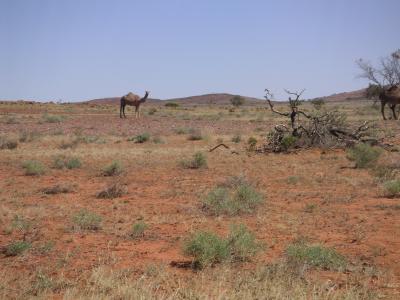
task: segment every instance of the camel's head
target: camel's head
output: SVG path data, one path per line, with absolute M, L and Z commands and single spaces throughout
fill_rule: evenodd
M 147 95 L 151 94 L 149 93 L 151 92 L 146 90 L 145 93 Z

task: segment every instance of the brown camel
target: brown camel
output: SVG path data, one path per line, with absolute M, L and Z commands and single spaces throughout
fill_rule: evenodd
M 135 116 L 136 118 L 140 117 L 140 111 L 139 109 L 141 104 L 145 102 L 150 92 L 146 90 L 144 97 L 140 98 L 139 96 L 134 94 L 130 92 L 126 95 L 120 98 L 120 118 L 126 117 L 125 112 L 125 107 L 126 105 L 131 106 L 135 106 Z
M 384 120 L 386 120 L 384 110 L 386 103 L 387 103 L 392 111 L 394 119 L 398 119 L 396 115 L 395 108 L 397 104 L 400 104 L 400 86 L 394 85 L 392 86 L 391 86 L 387 89 L 384 88 L 382 92 L 379 93 L 379 98 L 381 102 L 381 112 Z

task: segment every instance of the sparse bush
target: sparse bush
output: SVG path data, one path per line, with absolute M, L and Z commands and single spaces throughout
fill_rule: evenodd
M 299 177 L 297 176 L 290 176 L 287 178 L 287 182 L 290 184 L 294 184 L 298 183 L 299 179 Z
M 18 119 L 14 116 L 10 116 L 6 119 L 5 123 L 8 124 L 18 124 L 20 123 Z
M 43 188 L 41 191 L 45 194 L 52 195 L 56 194 L 69 193 L 73 191 L 74 190 L 73 186 L 64 184 L 58 184 L 51 187 Z
M 190 135 L 188 136 L 188 140 L 192 141 L 196 141 L 204 139 L 203 138 L 202 134 L 200 130 L 192 129 L 190 131 Z
M 345 257 L 338 253 L 333 249 L 324 247 L 319 245 L 309 245 L 302 241 L 290 245 L 286 250 L 286 254 L 290 263 L 300 264 L 304 264 L 330 270 L 337 270 L 345 268 L 347 263 Z
M 376 165 L 371 171 L 372 174 L 379 182 L 383 182 L 387 181 L 392 180 L 396 177 L 397 170 L 397 166 L 387 165 Z
M 384 193 L 386 197 L 394 198 L 395 197 L 399 197 L 400 195 L 400 180 L 391 180 L 384 183 Z
M 193 266 L 196 268 L 203 268 L 215 265 L 216 263 L 244 261 L 248 260 L 257 253 L 260 247 L 253 234 L 249 231 L 245 225 L 231 225 L 229 236 L 228 234 L 227 238 L 222 238 L 212 232 L 202 231 L 194 233 L 184 244 L 184 254 L 194 257 Z
M 68 157 L 64 155 L 57 155 L 56 157 L 55 155 L 53 162 L 52 167 L 56 169 L 62 169 L 66 168 L 69 169 L 73 169 L 80 168 L 82 164 L 79 158 L 73 157 Z
M 347 156 L 351 161 L 355 161 L 355 167 L 358 168 L 368 168 L 373 167 L 379 158 L 382 152 L 383 151 L 379 148 L 370 146 L 370 145 L 363 143 L 359 143 L 352 148 L 347 151 Z
M 243 97 L 239 96 L 234 96 L 230 101 L 233 106 L 237 107 L 243 105 L 245 103 L 245 99 Z
M 155 144 L 163 144 L 165 143 L 163 139 L 161 137 L 157 136 L 155 137 L 153 137 L 152 142 Z
M 283 151 L 288 151 L 289 149 L 294 147 L 298 139 L 298 138 L 292 135 L 286 135 L 282 138 L 281 142 L 281 146 Z
M 177 128 L 176 130 L 175 128 L 175 133 L 180 135 L 182 134 L 186 134 L 190 132 L 190 129 L 184 128 Z
M 320 98 L 316 98 L 316 99 L 311 100 L 311 103 L 316 110 L 320 110 L 325 104 L 325 103 L 324 99 Z
M 207 166 L 207 161 L 206 157 L 203 153 L 199 152 L 196 152 L 193 156 L 193 158 L 188 160 L 182 160 L 180 163 L 180 164 L 183 168 L 192 169 L 206 168 Z
M 15 215 L 12 221 L 11 225 L 12 231 L 15 230 L 25 233 L 29 231 L 32 225 L 31 222 L 24 217 L 19 215 Z
M 250 151 L 254 151 L 257 144 L 257 139 L 254 137 L 250 137 L 247 142 L 249 152 Z
M 194 234 L 190 239 L 185 242 L 184 247 L 184 254 L 194 257 L 194 266 L 200 268 L 214 265 L 216 263 L 220 263 L 225 261 L 229 259 L 230 253 L 229 245 L 228 241 L 211 232 L 202 231 Z
M 240 135 L 236 135 L 232 137 L 231 141 L 235 143 L 240 143 L 241 139 L 241 136 Z
M 16 241 L 6 246 L 4 250 L 4 254 L 7 256 L 17 256 L 22 254 L 26 251 L 31 248 L 31 244 L 29 242 L 25 241 Z
M 180 107 L 179 106 L 179 104 L 174 102 L 169 102 L 165 104 L 165 107 L 174 108 Z
M 120 197 L 126 194 L 127 194 L 127 188 L 126 186 L 119 183 L 116 183 L 97 193 L 96 197 L 100 199 L 112 199 Z
M 203 209 L 213 215 L 227 214 L 228 215 L 236 215 L 246 213 L 252 213 L 263 200 L 262 195 L 254 189 L 255 188 L 245 180 L 239 177 L 234 177 L 236 180 L 231 179 L 225 186 L 219 186 L 211 190 L 202 201 Z
M 66 150 L 64 149 L 68 149 L 72 148 L 70 149 L 76 148 L 81 141 L 80 139 L 74 138 L 74 139 L 67 141 L 65 141 L 63 140 L 60 145 L 60 148 Z
M 245 261 L 252 257 L 259 251 L 261 246 L 256 240 L 254 234 L 249 231 L 245 225 L 240 224 L 238 225 L 232 225 L 230 229 L 230 233 L 228 237 L 228 242 L 231 249 L 230 254 L 231 252 L 231 259 L 235 261 Z
M 31 176 L 40 175 L 44 174 L 45 170 L 44 166 L 43 165 L 40 161 L 32 160 L 28 160 L 23 163 L 23 165 L 22 165 L 25 170 L 25 175 Z
M 134 239 L 142 238 L 144 235 L 145 231 L 148 227 L 148 226 L 145 222 L 141 221 L 136 223 L 132 226 L 132 229 L 130 233 L 130 237 Z
M 18 142 L 2 136 L 0 136 L 0 149 L 7 149 L 11 150 L 17 148 L 18 144 Z
M 28 132 L 26 131 L 22 131 L 19 136 L 19 142 L 24 143 L 31 142 L 39 138 L 40 137 L 40 133 L 35 131 Z
M 118 161 L 114 161 L 109 165 L 107 166 L 103 169 L 102 174 L 105 176 L 115 176 L 120 174 L 123 172 L 123 168 L 121 163 Z
M 72 158 L 67 159 L 67 161 L 65 163 L 66 168 L 69 169 L 73 169 L 80 168 L 82 164 L 80 160 L 77 158 L 72 157 Z
M 128 139 L 128 141 L 132 141 L 136 143 L 143 143 L 147 142 L 150 138 L 150 134 L 146 133 L 142 133 L 142 134 L 137 135 Z
M 83 209 L 75 215 L 73 216 L 72 220 L 76 229 L 87 230 L 97 230 L 101 229 L 101 226 L 102 218 L 96 214 Z
M 154 115 L 157 111 L 157 109 L 153 107 L 154 108 L 150 108 L 148 112 L 149 115 Z
M 44 114 L 42 117 L 42 122 L 49 123 L 61 123 L 64 119 L 64 117 L 62 116 L 52 115 Z

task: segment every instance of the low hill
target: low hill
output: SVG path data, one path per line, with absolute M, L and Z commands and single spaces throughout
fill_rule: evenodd
M 120 102 L 120 98 L 122 97 L 111 97 L 107 98 L 101 98 L 85 101 L 84 101 L 80 103 L 98 104 L 119 104 Z M 163 100 L 150 98 L 145 101 L 148 103 L 158 103 Z
M 319 97 L 320 98 L 324 99 L 325 101 L 334 102 L 339 102 L 355 100 L 366 100 L 366 96 L 365 95 L 366 89 L 359 89 L 361 90 L 357 90 L 348 92 L 336 93 L 329 96 Z
M 148 99 L 147 103 L 159 104 L 162 100 L 162 103 L 174 102 L 183 105 L 183 104 L 188 105 L 208 105 L 212 104 L 223 105 L 229 105 L 231 99 L 236 95 L 225 93 L 217 93 L 213 94 L 209 94 L 194 96 L 185 97 L 179 98 L 175 98 L 163 100 L 155 99 Z M 118 104 L 121 97 L 111 97 L 109 98 L 94 99 L 85 102 L 85 103 L 96 104 Z M 245 100 L 245 103 L 249 105 L 254 104 L 261 104 L 265 102 L 265 100 L 250 97 L 242 96 Z

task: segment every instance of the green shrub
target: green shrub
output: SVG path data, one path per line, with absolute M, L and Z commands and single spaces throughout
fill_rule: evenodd
M 169 102 L 165 104 L 165 107 L 174 108 L 180 107 L 179 106 L 179 104 L 174 102 Z
M 25 175 L 32 176 L 36 175 L 40 175 L 44 174 L 45 170 L 44 166 L 43 165 L 40 161 L 32 160 L 27 160 L 29 161 L 25 161 L 22 166 L 25 170 Z
M 282 150 L 284 151 L 288 151 L 290 148 L 294 147 L 298 139 L 295 136 L 291 135 L 287 135 L 283 137 L 281 141 Z
M 80 160 L 77 158 L 71 157 L 73 158 L 69 158 L 65 163 L 66 168 L 69 169 L 75 169 L 80 168 L 82 164 Z
M 72 220 L 76 229 L 87 230 L 99 230 L 101 227 L 102 218 L 96 214 L 83 209 L 75 215 L 73 216 Z
M 207 161 L 206 157 L 203 153 L 199 152 L 196 152 L 193 156 L 193 158 L 189 160 L 182 160 L 180 163 L 182 167 L 189 169 L 193 169 L 206 168 L 207 166 Z
M 42 121 L 46 123 L 61 123 L 64 119 L 64 117 L 62 116 L 52 115 L 44 114 L 42 117 Z
M 241 140 L 241 136 L 240 135 L 236 135 L 232 137 L 231 141 L 235 143 L 239 143 Z
M 384 193 L 386 197 L 392 197 L 390 198 L 399 197 L 400 195 L 400 180 L 391 180 L 384 183 Z
M 330 270 L 337 270 L 345 268 L 347 263 L 345 257 L 338 253 L 333 249 L 324 247 L 319 245 L 308 245 L 304 242 L 297 242 L 290 245 L 286 250 L 286 254 L 288 258 L 289 262 L 299 264 L 304 264 Z
M 228 241 L 222 238 L 211 232 L 202 231 L 194 234 L 189 240 L 185 242 L 184 247 L 184 254 L 194 257 L 194 266 L 201 268 L 214 265 L 216 263 L 220 263 L 228 260 L 230 256 L 230 252 L 229 245 Z
M 0 136 L 0 149 L 7 149 L 11 150 L 17 148 L 18 144 L 18 142 L 14 140 L 9 139 L 5 137 Z
M 147 142 L 150 138 L 150 134 L 146 133 L 142 133 L 142 134 L 137 135 L 128 139 L 128 141 L 132 141 L 136 143 L 143 143 Z
M 230 233 L 228 237 L 228 241 L 231 251 L 232 260 L 237 261 L 245 261 L 256 254 L 260 249 L 261 245 L 256 241 L 254 234 L 249 231 L 245 225 L 240 224 L 238 225 L 232 225 L 230 229 Z
M 250 151 L 254 151 L 257 143 L 257 139 L 253 137 L 250 137 L 247 142 L 249 152 Z
M 203 268 L 214 265 L 217 263 L 244 261 L 248 260 L 258 252 L 261 247 L 255 238 L 253 234 L 249 231 L 245 225 L 239 224 L 241 225 L 231 225 L 230 232 L 226 238 L 222 238 L 212 232 L 202 231 L 194 233 L 184 244 L 184 255 L 194 256 L 193 266 L 199 268 Z
M 113 161 L 112 163 L 104 168 L 102 173 L 103 173 L 104 176 L 115 176 L 120 174 L 123 172 L 123 168 L 120 162 L 118 161 Z
M 120 197 L 126 194 L 127 194 L 127 190 L 126 186 L 119 183 L 116 183 L 97 193 L 96 197 L 100 199 L 112 199 Z
M 18 241 L 10 244 L 5 247 L 4 254 L 7 256 L 16 256 L 21 254 L 31 248 L 31 244 L 29 242 L 25 241 Z
M 146 229 L 148 228 L 148 226 L 145 222 L 141 221 L 136 223 L 132 226 L 132 229 L 130 235 L 131 238 L 136 239 L 143 237 Z
M 263 200 L 263 196 L 258 192 L 246 181 L 237 177 L 233 177 L 225 186 L 219 186 L 211 190 L 202 201 L 203 209 L 213 215 L 218 215 L 222 214 L 231 215 L 237 215 L 245 213 L 252 213 Z
M 52 168 L 58 169 L 62 169 L 66 168 L 69 169 L 73 169 L 80 168 L 82 164 L 79 158 L 73 157 L 68 157 L 64 155 L 58 155 L 54 157 L 53 161 Z
M 14 116 L 10 116 L 6 119 L 5 123 L 8 124 L 18 124 L 20 123 L 18 119 Z
M 368 168 L 373 167 L 379 158 L 382 152 L 383 151 L 379 148 L 370 146 L 370 145 L 363 143 L 361 143 L 356 145 L 352 148 L 347 151 L 347 156 L 351 161 L 355 161 L 355 167 L 358 168 Z

